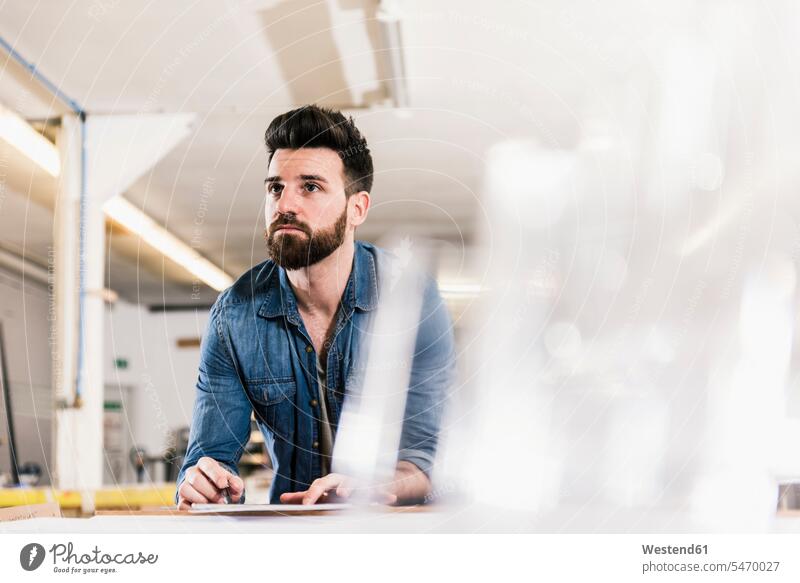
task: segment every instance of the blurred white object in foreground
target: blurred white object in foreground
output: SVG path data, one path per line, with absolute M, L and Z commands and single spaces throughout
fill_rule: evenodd
M 428 264 L 429 251 L 423 243 L 405 238 L 384 240 L 379 246 L 397 252 L 389 271 L 381 274 L 380 300 L 365 347 L 366 367 L 359 375 L 358 389 L 344 401 L 333 454 L 333 471 L 353 478 L 356 488 L 352 498 L 354 502 L 369 502 L 370 490 L 393 480 L 397 460 L 418 325 L 422 307 L 425 268 Z
M 711 385 L 709 397 L 709 423 L 706 440 L 708 444 L 705 471 L 699 476 L 691 498 L 693 518 L 703 527 L 728 531 L 732 529 L 766 530 L 775 514 L 778 491 L 774 472 L 781 462 L 769 454 L 781 451 L 778 446 L 785 414 L 785 392 L 791 354 L 793 331 L 793 304 L 796 281 L 795 267 L 787 257 L 774 256 L 767 259 L 759 272 L 751 274 L 746 283 L 742 299 L 739 323 L 739 354 L 734 369 L 722 373 L 720 382 Z
M 473 324 L 480 336 L 474 346 L 474 407 L 470 418 L 474 426 L 470 441 L 461 453 L 464 460 L 456 480 L 473 501 L 494 506 L 540 510 L 551 508 L 557 501 L 561 474 L 562 456 L 558 439 L 552 429 L 552 390 L 540 381 L 544 358 L 542 336 L 552 297 L 537 293 L 536 274 L 550 259 L 546 242 L 548 229 L 556 225 L 571 197 L 576 161 L 575 153 L 543 149 L 531 141 L 511 141 L 498 144 L 488 152 L 487 210 L 491 230 L 481 235 L 491 290 L 481 305 L 479 320 Z M 550 333 L 548 345 L 557 353 L 567 355 L 580 347 L 580 332 L 569 324 L 564 324 Z

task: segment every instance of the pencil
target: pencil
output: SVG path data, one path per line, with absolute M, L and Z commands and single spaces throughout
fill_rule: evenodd
M 229 483 L 230 482 L 226 481 L 226 487 L 222 488 L 222 493 L 224 497 L 224 503 L 227 504 L 232 504 L 232 501 L 229 489 Z

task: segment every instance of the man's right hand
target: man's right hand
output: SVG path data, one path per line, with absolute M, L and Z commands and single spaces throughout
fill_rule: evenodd
M 232 502 L 237 503 L 241 498 L 244 491 L 244 484 L 241 478 L 230 472 L 215 460 L 209 457 L 202 457 L 196 465 L 187 470 L 178 490 L 178 510 L 188 510 L 192 503 L 225 503 L 224 496 L 222 490 L 228 487 Z

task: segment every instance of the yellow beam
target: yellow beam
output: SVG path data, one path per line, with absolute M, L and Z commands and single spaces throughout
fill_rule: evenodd
M 90 494 L 94 497 L 94 507 L 98 509 L 131 508 L 150 506 L 162 506 L 174 504 L 175 487 L 172 483 L 158 486 L 101 489 Z M 8 488 L 0 490 L 0 507 L 6 507 L 45 503 L 51 501 L 57 502 L 62 509 L 78 509 L 82 507 L 82 497 L 79 491 L 69 490 L 61 491 L 43 488 Z

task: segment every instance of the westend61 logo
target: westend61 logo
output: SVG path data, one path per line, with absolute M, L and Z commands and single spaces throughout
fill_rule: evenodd
M 75 553 L 72 541 L 66 544 L 56 543 L 47 551 L 41 544 L 35 543 L 26 544 L 20 551 L 20 563 L 22 568 L 27 571 L 33 571 L 40 567 L 49 553 L 52 558 L 53 571 L 57 573 L 80 573 L 84 574 L 95 573 L 105 574 L 117 572 L 116 567 L 108 565 L 140 565 L 155 564 L 159 558 L 158 554 L 128 553 L 104 553 L 96 546 L 88 552 Z

